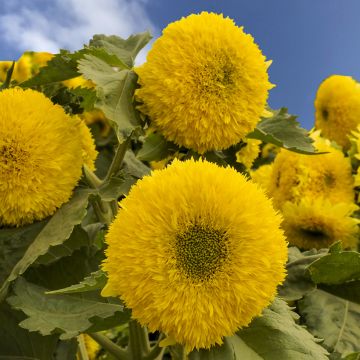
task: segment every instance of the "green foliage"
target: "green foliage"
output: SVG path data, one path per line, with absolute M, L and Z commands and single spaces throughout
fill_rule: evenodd
M 330 352 L 337 352 L 346 355 L 356 351 L 360 351 L 359 333 L 360 315 L 360 305 L 345 300 L 327 293 L 321 290 L 316 290 L 305 296 L 298 304 L 300 313 L 310 331 L 316 336 L 324 339 L 324 345 Z
M 40 231 L 29 245 L 21 258 L 14 265 L 0 289 L 0 300 L 3 300 L 6 295 L 10 283 L 26 271 L 28 267 L 32 264 L 42 255 L 46 254 L 50 247 L 60 245 L 69 238 L 75 226 L 79 224 L 85 215 L 88 202 L 89 191 L 85 190 L 78 190 L 73 196 L 71 200 L 59 209 Z
M 290 310 L 285 302 L 276 298 L 272 305 L 268 308 L 264 310 L 262 316 L 255 318 L 249 326 L 237 332 L 236 336 L 225 339 L 223 346 L 214 347 L 209 350 L 194 351 L 189 355 L 190 360 L 205 359 L 262 360 L 277 360 L 281 359 L 292 360 L 305 360 L 312 359 L 323 360 L 328 359 L 326 350 L 318 344 L 316 340 L 305 328 L 298 325 L 295 321 L 297 315 Z
M 89 331 L 99 331 L 99 327 L 97 323 L 97 319 L 102 320 L 115 316 L 115 323 L 110 324 L 114 326 L 128 321 L 130 315 L 128 311 L 124 311 L 124 309 L 120 302 L 115 299 L 111 302 L 107 299 L 101 297 L 91 292 L 82 294 L 81 296 L 65 295 L 47 295 L 45 289 L 29 282 L 20 277 L 16 282 L 14 288 L 14 294 L 7 299 L 8 303 L 14 308 L 22 311 L 29 317 L 21 322 L 20 326 L 31 331 L 39 331 L 43 336 L 60 333 L 60 339 L 70 339 L 82 332 Z
M 158 161 L 163 159 L 167 157 L 170 153 L 169 148 L 171 145 L 171 143 L 167 142 L 165 138 L 161 134 L 157 133 L 151 133 L 146 137 L 142 147 L 138 152 L 136 156 L 139 160 L 144 161 Z
M 296 120 L 296 116 L 288 114 L 286 108 L 281 108 L 280 110 L 274 111 L 273 117 L 269 118 L 265 118 L 260 121 L 254 131 L 247 135 L 248 138 L 261 140 L 267 143 L 271 143 L 292 151 L 304 154 L 315 154 L 315 150 L 312 144 L 313 140 L 307 136 L 307 131 L 299 127 L 299 124 Z

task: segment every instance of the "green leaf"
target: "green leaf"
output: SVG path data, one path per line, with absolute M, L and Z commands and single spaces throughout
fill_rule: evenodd
M 38 265 L 40 264 L 47 265 L 53 263 L 57 261 L 63 257 L 70 256 L 74 251 L 79 249 L 84 246 L 89 246 L 90 244 L 89 238 L 87 233 L 80 225 L 76 225 L 74 229 L 69 238 L 61 244 L 52 247 L 43 255 L 38 258 L 35 263 Z
M 103 111 L 105 115 L 113 124 L 117 134 L 120 143 L 127 139 L 134 130 L 141 125 L 141 119 L 133 104 L 133 98 L 137 83 L 137 75 L 131 70 L 124 70 L 118 71 L 102 60 L 92 55 L 86 55 L 79 62 L 79 71 L 83 74 L 85 78 L 93 81 L 97 86 L 97 94 L 98 100 L 95 106 Z
M 307 130 L 300 128 L 295 116 L 288 114 L 286 108 L 282 108 L 279 110 L 274 112 L 274 116 L 270 118 L 266 118 L 260 121 L 254 131 L 247 135 L 248 138 L 256 139 L 279 146 L 292 151 L 304 154 L 315 154 L 315 150 L 312 144 L 313 140 L 307 136 Z
M 108 298 L 94 297 L 94 293 L 85 293 L 80 296 L 68 295 L 45 295 L 46 289 L 30 283 L 20 277 L 16 282 L 14 288 L 14 295 L 7 299 L 8 303 L 14 308 L 22 311 L 29 317 L 18 324 L 22 327 L 31 331 L 38 331 L 44 336 L 56 333 L 60 333 L 60 339 L 69 339 L 81 333 L 94 328 L 96 325 L 96 319 L 104 320 L 115 316 L 116 322 L 118 324 L 128 321 L 130 316 L 129 312 L 124 310 L 123 306 L 116 299 L 112 300 L 116 303 L 110 303 Z
M 331 253 L 312 263 L 308 268 L 310 272 L 312 280 L 316 283 L 331 284 L 340 284 L 347 281 L 360 280 L 360 253 L 352 251 L 339 252 Z
M 89 111 L 90 111 L 94 109 L 94 105 L 96 101 L 96 91 L 93 89 L 86 88 L 82 87 L 75 87 L 77 88 L 68 89 L 69 93 L 70 92 L 80 100 L 80 105 L 84 112 Z
M 58 336 L 42 336 L 38 333 L 30 332 L 20 327 L 19 324 L 25 317 L 21 312 L 13 310 L 5 302 L 0 305 L 0 360 L 17 360 L 24 359 L 28 360 L 32 359 L 37 360 L 47 360 L 52 359 L 57 347 L 58 340 Z
M 152 38 L 149 32 L 144 32 L 139 34 L 131 35 L 128 39 L 123 39 L 118 36 L 95 35 L 88 45 L 91 47 L 97 47 L 104 48 L 108 54 L 113 54 L 124 63 L 127 67 L 132 68 L 136 57 L 139 52 Z
M 360 304 L 360 281 L 358 280 L 356 281 L 351 281 L 336 285 L 330 285 L 320 284 L 319 283 L 318 288 L 329 293 L 339 297 L 343 299 L 351 301 L 355 303 Z
M 75 192 L 70 201 L 57 210 L 55 214 L 50 219 L 38 234 L 32 243 L 27 248 L 23 256 L 12 268 L 7 278 L 0 289 L 0 301 L 3 300 L 6 295 L 10 283 L 26 271 L 28 267 L 34 263 L 40 256 L 46 254 L 50 247 L 59 245 L 69 238 L 72 232 L 74 227 L 80 223 L 86 213 L 86 209 L 90 192 L 86 190 L 80 190 Z
M 313 262 L 326 254 L 327 250 L 322 250 L 318 251 L 314 249 L 302 253 L 297 247 L 289 247 L 289 257 L 287 265 L 287 276 L 284 283 L 278 289 L 278 293 L 280 297 L 288 301 L 292 301 L 300 299 L 307 293 L 313 291 L 316 287 L 316 285 L 311 278 L 307 268 Z
M 74 338 L 70 340 L 60 341 L 54 355 L 54 360 L 75 360 L 78 348 L 78 343 L 76 338 Z
M 355 352 L 357 353 L 353 353 L 348 355 L 343 359 L 346 360 L 360 360 L 360 352 Z
M 285 302 L 276 298 L 272 305 L 268 308 L 264 310 L 262 316 L 255 318 L 249 326 L 239 331 L 237 334 L 249 348 L 251 348 L 261 359 L 268 360 L 277 360 L 281 359 L 292 360 L 306 360 L 310 359 L 323 360 L 328 359 L 326 350 L 318 344 L 316 340 L 305 328 L 300 326 L 295 323 L 294 319 L 298 316 L 291 311 Z M 247 360 L 247 358 L 241 358 L 241 360 Z
M 62 289 L 47 292 L 47 294 L 58 294 L 75 293 L 91 291 L 102 289 L 106 284 L 107 280 L 106 274 L 101 270 L 92 273 L 82 281 L 78 284 L 69 286 L 69 287 Z
M 330 351 L 338 352 L 344 355 L 354 352 L 360 351 L 359 333 L 360 315 L 360 305 L 350 302 L 332 295 L 320 290 L 317 290 L 305 296 L 304 299 L 298 302 L 299 311 L 309 329 L 314 335 L 324 339 L 324 346 Z
M 79 76 L 80 74 L 77 68 L 77 61 L 83 57 L 85 52 L 84 50 L 79 51 L 74 53 L 71 53 L 65 50 L 61 50 L 59 54 L 54 55 L 52 59 L 48 61 L 46 66 L 40 68 L 40 72 L 30 79 L 26 81 L 21 84 L 22 87 L 30 87 L 44 85 L 52 83 L 67 80 Z
M 116 176 L 112 177 L 107 181 L 104 182 L 98 190 L 99 191 L 99 195 L 103 201 L 108 201 L 117 200 L 120 196 L 125 195 L 129 192 L 130 187 L 136 182 L 136 178 L 125 173 L 123 174 L 119 174 L 123 176 Z
M 157 161 L 161 160 L 165 158 L 169 155 L 169 148 L 172 144 L 167 141 L 161 134 L 157 133 L 152 133 L 146 137 L 142 147 L 138 152 L 136 156 L 139 160 L 144 161 Z
M 134 177 L 139 179 L 146 175 L 149 175 L 151 171 L 152 170 L 148 167 L 138 159 L 136 157 L 132 151 L 128 150 L 125 155 L 123 162 L 124 165 L 123 170 L 128 174 Z

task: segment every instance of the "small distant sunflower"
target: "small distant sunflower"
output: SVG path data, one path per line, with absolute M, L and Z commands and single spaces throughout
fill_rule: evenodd
M 258 187 L 232 168 L 223 168 L 209 162 L 175 161 L 164 170 L 159 170 L 137 182 L 128 195 L 120 204 L 121 208 L 106 237 L 107 247 L 103 269 L 108 273 L 108 282 L 103 291 L 104 296 L 120 296 L 132 311 L 133 317 L 152 331 L 161 330 L 190 351 L 194 348 L 208 348 L 216 343 L 221 344 L 223 336 L 232 335 L 238 328 L 245 326 L 269 304 L 275 295 L 277 285 L 283 281 L 285 274 L 284 267 L 287 257 L 287 244 L 280 228 L 281 218 L 274 210 L 270 201 Z
M 41 93 L 33 90 L 23 90 L 18 87 L 1 91 L 0 94 L 0 225 L 21 225 L 45 218 L 53 213 L 59 207 L 70 198 L 73 190 L 81 176 L 82 158 L 82 147 L 78 127 L 79 119 L 69 117 L 60 106 L 54 104 Z
M 269 192 L 272 197 L 277 208 L 280 208 L 287 201 L 298 202 L 303 196 L 312 197 L 323 197 L 334 203 L 341 202 L 353 202 L 354 196 L 352 170 L 350 160 L 343 155 L 342 151 L 332 146 L 329 140 L 319 137 L 318 131 L 311 135 L 315 141 L 314 145 L 317 150 L 321 152 L 328 152 L 325 154 L 309 156 L 296 153 L 283 149 L 278 154 L 273 163 L 273 170 L 269 188 Z
M 199 14 L 194 14 L 168 25 L 160 38 L 156 40 L 148 54 L 146 63 L 136 69 L 141 87 L 136 92 L 137 99 L 143 103 L 139 109 L 150 117 L 151 121 L 166 138 L 178 144 L 202 153 L 207 151 L 224 149 L 239 142 L 248 133 L 253 130 L 265 109 L 268 92 L 273 86 L 269 81 L 267 71 L 269 64 L 251 35 L 247 34 L 230 19 L 218 14 L 203 12 Z
M 349 149 L 350 143 L 348 136 L 357 126 L 360 122 L 360 85 L 350 76 L 333 75 L 323 81 L 318 90 L 315 101 L 315 125 L 317 129 L 321 129 L 322 135 L 331 140 L 335 141 L 345 149 Z
M 284 205 L 283 210 L 284 221 L 282 226 L 288 239 L 289 243 L 303 249 L 309 249 L 314 248 L 319 249 L 328 247 L 335 242 L 341 240 L 344 248 L 355 248 L 358 240 L 358 228 L 359 220 L 350 216 L 358 207 L 353 203 L 344 203 L 332 204 L 328 201 L 321 199 L 310 200 L 306 198 L 295 204 L 288 202 Z
M 247 139 L 247 140 L 243 142 L 245 143 L 243 147 L 236 153 L 236 158 L 237 162 L 244 164 L 249 170 L 252 166 L 255 160 L 258 156 L 260 152 L 260 147 L 261 141 L 254 139 Z
M 270 184 L 272 176 L 273 168 L 272 164 L 266 164 L 261 166 L 257 169 L 250 172 L 251 177 L 252 181 L 260 185 L 265 192 L 269 191 Z
M 24 53 L 15 63 L 11 79 L 17 81 L 15 82 L 20 83 L 30 78 L 32 74 L 31 73 L 31 57 L 28 53 Z M 11 67 L 13 62 L 11 61 L 1 61 L 0 64 L 0 81 L 3 82 L 6 78 L 7 72 L 10 68 Z

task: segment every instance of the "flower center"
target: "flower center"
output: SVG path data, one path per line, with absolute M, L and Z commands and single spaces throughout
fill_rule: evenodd
M 322 111 L 322 116 L 324 120 L 328 120 L 329 113 L 327 109 L 325 108 L 323 108 Z
M 18 146 L 14 143 L 5 144 L 0 145 L 0 167 L 3 171 L 8 172 L 12 171 L 17 173 L 21 171 L 21 170 L 28 160 L 29 156 L 28 152 Z
M 301 235 L 307 238 L 312 241 L 319 243 L 323 242 L 327 244 L 330 239 L 331 241 L 331 236 L 324 231 L 324 230 L 319 227 L 309 227 L 305 228 L 301 228 L 300 231 Z
M 222 267 L 228 256 L 228 249 L 227 244 L 228 236 L 225 231 L 214 229 L 210 227 L 196 224 L 189 226 L 185 231 L 176 234 L 175 251 L 176 261 L 178 268 L 180 268 L 186 276 L 197 282 L 207 281 L 215 275 Z

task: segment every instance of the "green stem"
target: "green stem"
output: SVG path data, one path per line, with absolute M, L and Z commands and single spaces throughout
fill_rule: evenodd
M 115 155 L 111 164 L 109 168 L 106 176 L 104 180 L 104 181 L 108 181 L 114 174 L 117 174 L 121 167 L 126 152 L 131 140 L 131 134 L 123 143 L 119 144 L 117 149 L 116 150 Z
M 92 338 L 98 343 L 107 351 L 111 354 L 117 359 L 122 360 L 130 360 L 130 359 L 127 352 L 123 349 L 114 343 L 109 339 L 105 336 L 98 333 L 89 333 L 91 334 L 87 334 Z
M 160 343 L 164 337 L 163 333 L 162 335 L 161 333 L 160 336 L 157 342 L 146 356 L 143 357 L 142 360 L 152 360 L 161 359 L 162 354 L 165 350 L 167 348 L 163 347 L 160 347 Z
M 149 354 L 150 350 L 150 346 L 148 338 L 148 333 L 146 327 L 142 327 L 136 320 L 131 320 L 129 323 L 129 342 L 128 349 L 130 353 L 132 360 L 142 360 L 145 356 Z
M 79 351 L 78 353 L 80 357 L 80 360 L 89 360 L 89 359 L 85 343 L 83 336 L 84 335 L 79 335 L 77 338 L 79 347 Z
M 95 189 L 99 188 L 102 184 L 104 182 L 97 177 L 95 173 L 90 170 L 86 165 L 83 165 L 84 178 L 87 183 L 91 188 Z

